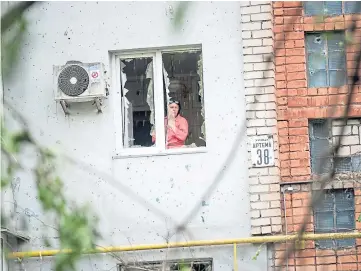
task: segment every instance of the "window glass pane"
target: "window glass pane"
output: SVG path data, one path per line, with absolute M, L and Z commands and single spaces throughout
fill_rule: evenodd
M 315 207 L 315 212 L 332 212 L 333 214 L 334 208 L 334 195 L 331 193 L 325 193 L 322 197 L 318 204 Z
M 331 157 L 325 159 L 327 160 L 322 159 L 322 156 L 325 155 L 326 151 L 329 150 L 330 143 L 329 138 L 329 132 L 328 125 L 327 121 L 323 120 L 314 120 L 310 122 L 310 146 L 311 166 L 312 172 L 318 174 L 326 173 L 330 170 L 332 163 Z M 320 163 L 323 163 L 323 166 L 320 170 Z
M 313 71 L 315 70 L 309 70 L 308 75 L 309 73 L 308 80 L 308 84 L 310 88 L 315 87 L 323 87 L 327 86 L 327 74 L 325 70 L 319 70 Z
M 342 86 L 346 84 L 346 75 L 344 70 L 340 70 L 342 71 L 331 71 L 329 72 L 330 78 L 330 86 L 335 87 L 337 87 Z
M 324 1 L 325 5 L 324 14 L 331 15 L 341 15 L 342 13 L 342 2 L 340 1 Z
M 317 120 L 311 120 L 310 123 L 311 140 L 316 139 L 329 139 L 330 135 L 329 124 L 326 119 L 319 119 Z
M 355 228 L 355 224 L 354 222 L 355 218 L 354 214 L 354 210 L 350 211 L 338 211 L 336 214 L 336 226 L 338 231 L 349 231 L 354 229 Z
M 355 239 L 338 239 L 340 240 L 336 240 L 337 248 L 352 247 L 354 247 L 356 242 L 355 243 Z
M 344 33 L 342 32 L 327 32 L 326 34 L 327 38 L 327 42 L 328 50 L 331 51 L 344 51 L 345 49 L 345 42 Z
M 153 83 L 153 61 L 152 57 L 146 57 L 140 58 L 121 59 L 121 74 L 122 96 L 123 135 L 124 148 L 143 147 L 148 147 L 153 146 L 152 137 L 151 135 L 152 129 L 155 124 L 154 114 Z
M 335 193 L 336 215 L 336 226 L 338 232 L 347 232 L 351 231 L 355 229 L 355 221 L 354 198 L 354 194 L 353 190 L 340 190 Z M 337 240 L 337 245 L 339 248 L 346 247 L 350 247 L 355 245 L 355 239 L 346 239 L 342 240 Z
M 324 51 L 317 53 L 309 53 L 308 56 L 308 69 L 310 73 L 314 73 L 318 70 L 326 70 L 326 65 L 327 61 L 326 56 Z
M 318 15 L 322 15 L 323 13 L 324 6 L 323 1 L 305 1 L 304 4 L 304 9 L 305 15 L 310 16 Z
M 341 51 L 329 51 L 328 58 L 328 68 L 331 70 L 344 70 L 345 68 L 345 53 Z M 344 72 L 343 72 L 344 74 L 346 73 Z
M 335 198 L 336 210 L 340 211 L 347 210 L 354 210 L 354 194 L 352 190 L 341 190 L 336 192 L 335 194 Z
M 318 204 L 314 207 L 315 227 L 315 233 L 323 233 L 336 232 L 334 224 L 334 195 L 331 193 L 325 193 L 322 197 Z M 319 240 L 315 242 L 316 246 L 322 248 L 329 248 L 334 246 L 336 243 L 332 240 Z
M 316 212 L 316 215 L 315 226 L 318 232 L 319 230 L 323 231 L 326 231 L 331 232 L 335 230 L 334 221 L 333 212 Z
M 345 12 L 346 14 L 359 13 L 361 12 L 361 2 L 359 1 L 346 1 L 344 2 L 345 8 Z
M 351 157 L 352 165 L 352 171 L 355 172 L 360 172 L 361 170 L 361 156 L 359 155 L 354 155 Z
M 322 248 L 326 249 L 333 248 L 337 246 L 337 244 L 336 240 L 317 240 L 319 241 L 315 241 L 315 244 L 317 248 Z
M 352 168 L 351 162 L 351 158 L 349 157 L 336 157 L 335 159 L 334 157 L 335 171 L 335 172 L 339 173 L 340 172 L 350 172 Z
M 311 163 L 312 172 L 315 173 L 319 174 L 326 173 L 330 170 L 332 163 L 331 157 L 327 158 L 323 158 L 325 154 L 329 148 L 329 143 L 328 139 L 315 139 L 317 140 L 312 140 L 310 145 Z M 321 169 L 320 168 L 322 162 L 322 166 L 323 165 Z
M 164 88 L 165 114 L 166 118 L 165 122 L 166 126 L 166 144 L 167 148 L 197 147 L 206 145 L 206 141 L 205 137 L 206 133 L 205 129 L 203 99 L 203 90 L 202 57 L 201 50 L 189 50 L 191 51 L 173 52 L 164 52 L 162 55 L 163 62 Z
M 326 34 L 322 33 L 307 33 L 306 36 L 306 43 L 307 51 L 310 52 L 317 52 L 319 53 L 325 49 L 325 44 Z

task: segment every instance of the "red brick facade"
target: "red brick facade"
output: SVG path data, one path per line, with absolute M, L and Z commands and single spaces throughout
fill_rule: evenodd
M 331 110 L 335 110 L 334 117 L 340 117 L 345 109 L 346 97 L 349 87 L 335 88 L 307 88 L 307 76 L 304 35 L 305 31 L 342 30 L 349 26 L 351 22 L 352 15 L 344 15 L 326 18 L 324 23 L 315 23 L 315 17 L 305 17 L 303 13 L 302 2 L 273 2 L 274 22 L 275 48 L 280 48 L 275 52 L 276 78 L 276 90 L 278 109 L 278 119 L 281 177 L 282 181 L 299 181 L 310 180 L 309 142 L 308 137 L 308 119 L 317 118 L 324 118 L 330 115 Z M 357 86 L 354 99 L 355 103 L 351 111 L 351 116 L 361 116 L 361 86 Z M 349 77 L 354 73 L 354 62 L 356 46 L 350 46 L 347 50 L 347 67 Z M 356 33 L 357 39 L 361 37 L 361 15 L 357 15 L 360 19 L 357 24 L 360 28 Z
M 275 48 L 279 48 L 275 53 L 275 69 L 279 146 L 279 152 L 281 183 L 292 183 L 293 192 L 285 192 L 285 208 L 282 208 L 283 222 L 283 232 L 291 233 L 297 231 L 302 221 L 311 191 L 311 184 L 306 182 L 311 180 L 309 136 L 308 123 L 309 119 L 315 119 L 329 117 L 333 109 L 335 118 L 342 116 L 346 102 L 346 93 L 351 89 L 349 85 L 339 88 L 307 88 L 307 77 L 305 43 L 305 32 L 343 30 L 350 26 L 353 15 L 344 15 L 325 18 L 321 24 L 316 18 L 304 16 L 302 2 L 273 2 Z M 305 242 L 305 248 L 288 260 L 288 270 L 361 270 L 361 240 L 356 240 L 356 247 L 344 250 L 324 250 L 316 249 L 313 241 Z M 354 188 L 355 198 L 355 213 L 356 219 L 361 212 L 361 194 L 360 185 L 352 182 L 344 183 L 339 188 Z M 361 117 L 361 84 L 355 88 L 354 100 L 350 115 L 354 117 Z M 354 60 L 356 52 L 356 45 L 347 47 L 347 69 L 349 77 L 353 75 L 355 66 Z M 361 40 L 361 15 L 356 15 L 358 18 L 355 39 Z M 280 256 L 285 248 L 285 244 L 276 245 L 276 266 Z M 310 215 L 307 227 L 308 232 L 314 232 L 313 215 Z M 361 223 L 356 222 L 356 228 L 361 230 Z

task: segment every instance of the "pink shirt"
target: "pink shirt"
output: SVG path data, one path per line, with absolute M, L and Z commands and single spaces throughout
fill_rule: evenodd
M 175 118 L 175 131 L 171 128 L 167 127 L 168 119 L 166 116 L 165 120 L 165 124 L 167 140 L 166 143 L 166 148 L 175 148 L 184 146 L 186 138 L 187 138 L 188 134 L 188 124 L 187 120 L 183 117 L 179 115 Z M 155 134 L 152 138 L 152 141 L 155 142 Z

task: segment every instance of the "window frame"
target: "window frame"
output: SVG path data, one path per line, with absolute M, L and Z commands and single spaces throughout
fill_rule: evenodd
M 349 155 L 337 155 L 337 153 L 333 153 L 330 157 L 325 157 L 314 155 L 312 155 L 312 149 L 313 149 L 312 145 L 317 139 L 326 140 L 328 141 L 328 149 L 332 146 L 335 136 L 333 133 L 333 121 L 337 121 L 339 119 L 333 119 L 329 120 L 316 118 L 317 119 L 308 119 L 308 128 L 309 144 L 310 148 L 309 153 L 310 160 L 311 174 L 316 175 L 322 175 L 326 173 L 322 173 L 316 172 L 320 164 L 313 165 L 313 159 L 329 159 L 330 166 L 335 166 L 335 173 L 340 175 L 347 174 L 360 173 L 361 171 L 356 170 L 353 166 L 353 154 Z M 324 122 L 327 127 L 328 132 L 327 137 L 322 138 L 320 137 L 316 137 L 314 133 L 314 124 L 320 121 Z M 351 160 L 349 165 L 351 170 L 347 171 L 339 170 L 336 166 L 338 159 L 346 159 L 348 158 Z M 348 120 L 359 119 L 355 117 Z
M 335 30 L 333 31 L 309 31 L 305 32 L 305 53 L 306 61 L 307 83 L 307 88 L 338 88 L 343 86 L 348 85 L 347 62 L 347 52 L 345 46 L 343 50 L 339 50 L 336 52 L 342 52 L 344 55 L 344 69 L 330 69 L 329 64 L 329 52 L 330 54 L 329 45 L 329 37 L 326 38 L 324 43 L 323 50 L 326 54 L 324 56 L 326 60 L 325 70 L 326 74 L 326 85 L 322 86 L 310 86 L 311 78 L 310 80 L 309 61 L 309 54 L 318 54 L 311 50 L 307 44 L 307 35 L 313 35 L 319 34 L 321 35 L 331 33 L 340 33 L 344 36 L 342 42 L 346 43 L 346 35 L 345 31 L 339 30 Z M 339 86 L 330 86 L 331 77 L 329 73 L 333 71 L 338 71 L 344 73 L 344 84 Z
M 350 2 L 355 2 L 353 1 L 335 1 L 337 2 L 341 2 L 341 12 L 339 15 L 338 13 L 332 14 L 320 14 L 310 15 L 306 13 L 306 2 L 311 2 L 309 1 L 304 1 L 302 5 L 303 10 L 305 18 L 306 17 L 312 17 L 319 16 L 332 17 L 344 15 L 360 14 L 360 12 L 358 13 L 346 12 L 346 4 Z M 334 1 L 319 1 L 320 4 L 321 2 L 323 6 L 323 10 L 325 10 L 326 2 L 336 2 Z
M 115 129 L 114 133 L 115 137 L 115 154 L 113 155 L 113 159 L 117 159 L 135 157 L 159 156 L 179 154 L 204 153 L 207 152 L 207 145 L 194 148 L 182 148 L 166 149 L 165 140 L 158 140 L 156 145 L 152 147 L 126 148 L 124 146 L 123 129 L 123 106 L 121 84 L 121 67 L 120 63 L 122 59 L 128 58 L 147 57 L 153 57 L 153 78 L 154 113 L 156 138 L 163 138 L 165 139 L 166 133 L 164 125 L 164 104 L 163 81 L 163 65 L 162 54 L 165 53 L 187 52 L 193 50 L 201 50 L 202 60 L 204 64 L 203 55 L 203 49 L 201 44 L 197 44 L 195 45 L 162 47 L 139 49 L 132 50 L 132 49 L 110 52 L 111 64 L 111 70 L 113 90 L 114 97 L 112 98 L 113 102 Z M 205 112 L 205 95 L 203 89 L 203 99 L 202 103 Z M 207 132 L 206 116 L 206 112 L 204 115 L 204 123 L 205 129 Z M 204 89 L 204 70 L 202 70 L 203 76 L 202 85 Z
M 317 210 L 317 208 L 313 208 L 314 228 L 314 233 L 337 233 L 350 232 L 356 229 L 356 224 L 355 219 L 356 221 L 355 208 L 355 196 L 354 189 L 347 188 L 343 189 L 329 189 L 324 193 L 332 195 L 332 211 L 322 210 Z M 338 240 L 330 239 L 322 240 L 315 241 L 316 249 L 339 249 L 350 248 L 355 247 L 356 243 L 356 239 L 349 239 L 353 241 L 353 245 L 347 246 L 339 245 Z M 352 226 L 351 224 L 350 230 L 346 229 L 337 229 L 337 221 L 338 213 L 342 211 L 353 212 L 354 217 Z M 317 229 L 316 224 L 317 226 L 317 217 L 316 219 L 317 214 L 332 213 L 333 219 L 333 226 L 332 231 L 325 230 L 321 229 Z M 337 207 L 337 201 L 336 199 L 339 194 L 348 192 L 349 190 L 352 194 L 352 203 L 353 201 L 352 209 L 348 209 L 348 208 L 340 210 L 340 207 Z M 330 240 L 337 241 L 332 243 L 334 244 L 330 247 L 326 245 L 321 245 L 323 241 L 331 241 Z
M 154 265 L 157 269 L 159 265 L 159 268 L 165 268 L 161 270 L 165 270 L 169 271 L 172 266 L 172 265 L 191 264 L 195 263 L 198 264 L 206 263 L 211 267 L 211 271 L 214 270 L 214 263 L 213 258 L 184 258 L 180 259 L 176 259 L 159 261 L 144 261 L 138 262 L 138 266 L 142 267 L 145 269 L 148 267 L 154 267 Z M 122 264 L 117 264 L 117 271 L 126 271 L 126 267 L 131 268 L 133 267 L 131 265 L 125 266 Z

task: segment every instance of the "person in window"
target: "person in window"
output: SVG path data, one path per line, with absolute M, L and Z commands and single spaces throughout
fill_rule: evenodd
M 166 139 L 167 137 L 166 144 L 167 149 L 184 147 L 186 139 L 188 135 L 188 123 L 186 119 L 180 115 L 181 106 L 179 102 L 171 100 L 168 105 L 168 115 L 165 119 L 165 123 Z M 156 137 L 154 131 L 152 134 L 152 142 L 155 143 Z

